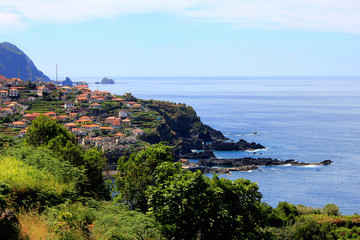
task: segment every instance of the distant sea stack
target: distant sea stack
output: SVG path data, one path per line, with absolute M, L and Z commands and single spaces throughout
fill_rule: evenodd
M 62 86 L 66 86 L 73 87 L 73 83 L 71 79 L 68 77 L 66 77 L 65 81 L 62 82 Z
M 106 78 L 106 77 L 102 79 L 101 84 L 115 84 L 114 80 L 112 79 Z
M 43 72 L 39 71 L 30 58 L 22 51 L 13 44 L 6 42 L 2 42 L 4 43 L 0 43 L 0 74 L 8 78 L 19 78 L 24 81 L 35 81 L 50 82 L 50 78 L 43 74 Z

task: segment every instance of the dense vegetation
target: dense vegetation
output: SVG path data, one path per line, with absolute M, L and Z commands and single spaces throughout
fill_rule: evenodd
M 34 121 L 27 134 L 25 141 L 0 134 L 0 227 L 1 239 L 193 239 L 347 239 L 360 238 L 360 217 L 356 214 L 352 216 L 342 216 L 337 205 L 329 204 L 320 209 L 280 202 L 276 209 L 261 202 L 261 194 L 256 184 L 244 179 L 232 181 L 216 176 L 209 178 L 200 173 L 183 170 L 179 164 L 174 162 L 171 147 L 161 143 L 150 146 L 127 157 L 120 158 L 118 166 L 119 171 L 114 184 L 105 184 L 101 172 L 104 166 L 104 158 L 101 152 L 94 149 L 85 151 L 76 143 L 76 139 L 59 124 L 51 119 L 41 116 Z M 114 198 L 110 200 L 110 189 L 112 185 Z

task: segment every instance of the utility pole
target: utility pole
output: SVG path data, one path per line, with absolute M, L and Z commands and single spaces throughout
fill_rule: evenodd
M 56 84 L 58 84 L 58 65 L 56 63 Z

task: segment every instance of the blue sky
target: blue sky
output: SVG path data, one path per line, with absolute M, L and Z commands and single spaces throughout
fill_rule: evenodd
M 0 0 L 0 41 L 11 42 L 23 50 L 46 75 L 54 79 L 56 63 L 61 76 L 242 76 L 360 76 L 360 2 L 356 0 L 270 0 L 223 0 L 219 1 L 211 0 L 85 0 L 18 0 L 8 1 Z

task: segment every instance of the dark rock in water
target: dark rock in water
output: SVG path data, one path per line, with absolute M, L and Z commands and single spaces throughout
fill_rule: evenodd
M 102 84 L 99 82 L 95 82 L 95 84 Z
M 203 159 L 199 160 L 197 164 L 193 164 L 185 169 L 193 171 L 199 170 L 203 173 L 230 174 L 233 171 L 248 171 L 255 170 L 259 168 L 259 166 L 276 166 L 285 165 L 289 164 L 295 166 L 321 165 L 328 165 L 333 162 L 330 160 L 325 160 L 321 162 L 313 163 L 307 163 L 299 162 L 293 159 L 282 161 L 277 159 L 265 158 L 240 158 L 236 159 L 213 159 L 207 160 Z
M 102 79 L 101 84 L 115 84 L 114 80 L 112 79 L 106 78 L 106 77 Z
M 249 143 L 242 139 L 241 139 L 237 142 L 231 142 L 219 141 L 215 141 L 207 145 L 207 149 L 215 151 L 243 151 L 253 149 L 253 150 L 258 149 L 264 149 L 265 147 L 260 144 L 254 143 L 255 142 Z
M 333 163 L 333 161 L 329 160 L 325 160 L 320 163 L 322 165 L 329 165 Z
M 68 77 L 66 77 L 65 81 L 62 82 L 62 86 L 66 86 L 73 87 L 73 83 L 71 79 Z
M 30 58 L 21 50 L 14 45 L 8 42 L 0 43 L 0 74 L 8 78 L 19 78 L 24 81 L 35 81 L 50 82 L 50 78 L 43 74 L 43 72 L 39 71 Z
M 332 163 L 332 161 L 330 160 L 325 160 L 321 162 L 313 163 L 309 163 L 299 162 L 293 159 L 281 161 L 282 160 L 267 158 L 253 158 L 247 157 L 249 158 L 227 159 L 221 159 L 199 160 L 197 165 L 202 166 L 229 166 L 233 167 L 252 166 L 274 166 L 285 165 L 289 164 L 295 166 L 321 165 L 328 165 Z
M 202 151 L 204 152 L 187 153 L 181 156 L 182 158 L 189 159 L 211 159 L 215 158 L 215 156 L 213 152 L 214 151 Z

